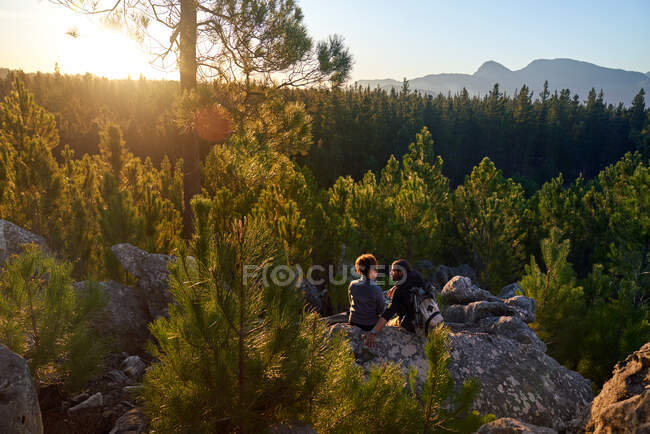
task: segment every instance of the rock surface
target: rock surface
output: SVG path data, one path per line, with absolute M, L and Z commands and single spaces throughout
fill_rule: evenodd
M 524 296 L 520 295 L 518 296 L 514 296 L 505 300 L 504 302 L 505 304 L 514 308 L 518 311 L 519 316 L 523 321 L 527 323 L 531 323 L 535 322 L 536 317 L 535 313 L 536 307 L 536 303 L 534 299 Z
M 126 351 L 132 353 L 141 352 L 149 337 L 148 324 L 151 320 L 151 316 L 141 290 L 123 285 L 114 281 L 98 282 L 97 284 L 100 290 L 106 295 L 107 303 L 103 311 L 94 322 L 95 327 L 104 335 L 109 337 L 113 345 L 121 351 Z M 89 281 L 74 283 L 75 290 L 79 293 L 87 291 Z
M 478 327 L 473 331 L 498 335 L 512 339 L 522 344 L 531 345 L 537 350 L 542 352 L 546 352 L 546 344 L 540 340 L 533 330 L 519 317 L 512 317 L 504 316 L 496 318 L 487 318 L 479 322 Z
M 88 409 L 92 409 L 103 406 L 104 402 L 103 400 L 103 396 L 101 392 L 98 392 L 93 395 L 89 397 L 82 402 L 68 409 L 68 413 L 71 414 Z
M 585 431 L 591 433 L 650 433 L 650 343 L 646 343 L 641 349 L 635 352 L 614 367 L 612 378 L 605 383 L 599 395 L 595 398 L 587 415 Z
M 486 300 L 489 301 L 501 301 L 489 292 L 484 290 L 475 285 L 470 278 L 458 275 L 451 278 L 443 287 L 441 294 L 446 302 L 450 304 L 468 304 L 474 302 Z
M 473 405 L 474 409 L 484 413 L 492 413 L 499 417 L 515 417 L 527 423 L 552 427 L 559 431 L 565 429 L 569 421 L 582 412 L 592 399 L 591 384 L 578 374 L 563 367 L 557 361 L 530 345 L 525 345 L 503 336 L 465 331 L 451 331 L 451 351 L 450 372 L 457 386 L 473 376 L 481 382 L 481 389 Z M 424 351 L 424 342 L 416 336 L 396 327 L 386 327 L 377 335 L 374 348 L 369 348 L 363 344 L 361 329 L 340 322 L 329 327 L 331 333 L 342 332 L 347 336 L 358 363 L 367 369 L 372 365 L 388 362 L 400 363 L 406 376 L 410 367 L 418 370 L 418 383 L 425 382 L 428 364 Z
M 137 408 L 129 410 L 119 417 L 110 433 L 111 434 L 139 434 L 147 432 L 148 421 L 145 415 Z
M 520 286 L 516 283 L 512 283 L 503 287 L 498 295 L 499 298 L 505 299 L 513 297 L 517 296 L 517 292 L 524 293 Z
M 0 433 L 43 433 L 43 426 L 37 393 L 27 363 L 23 358 L 12 352 L 6 346 L 0 345 Z
M 139 356 L 135 355 L 134 356 L 130 356 L 124 359 L 121 366 L 124 373 L 130 377 L 138 378 L 142 376 L 146 369 L 146 364 L 141 360 Z
M 466 305 L 456 304 L 447 307 L 443 312 L 443 316 L 446 322 L 463 323 L 473 323 L 485 318 L 491 317 L 510 316 L 514 316 L 518 313 L 516 309 L 500 301 L 487 301 L 485 300 L 472 302 Z
M 20 254 L 23 250 L 22 246 L 25 244 L 36 244 L 46 251 L 48 250 L 45 238 L 20 227 L 6 220 L 0 219 L 0 264 L 4 263 L 7 258 L 13 254 Z
M 557 434 L 557 431 L 550 428 L 524 423 L 518 420 L 511 418 L 500 418 L 484 425 L 476 432 L 479 434 L 515 434 L 519 433 L 524 434 Z
M 122 266 L 130 273 L 138 278 L 138 285 L 145 293 L 145 297 L 150 316 L 154 319 L 160 316 L 168 316 L 167 306 L 172 300 L 168 285 L 168 279 L 169 273 L 167 267 L 168 263 L 175 259 L 171 256 L 162 254 L 153 254 L 127 243 L 112 245 L 111 250 Z

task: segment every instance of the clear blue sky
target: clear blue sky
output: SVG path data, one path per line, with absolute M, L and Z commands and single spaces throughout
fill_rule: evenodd
M 412 78 L 432 73 L 449 72 L 472 73 L 486 60 L 496 60 L 511 69 L 520 69 L 536 58 L 573 58 L 604 66 L 644 72 L 650 71 L 650 0 L 591 1 L 473 0 L 425 1 L 403 0 L 299 0 L 310 32 L 318 40 L 334 32 L 343 35 L 355 58 L 355 67 L 352 73 L 353 80 L 365 78 Z M 92 63 L 101 61 L 84 55 L 70 56 L 71 47 L 83 46 L 83 38 L 75 40 L 65 36 L 65 31 L 74 25 L 90 34 L 88 20 L 51 5 L 45 0 L 0 0 L 0 66 L 33 70 L 53 71 L 54 62 L 60 62 L 63 72 L 83 72 L 84 67 L 94 73 Z M 111 55 L 120 56 L 123 48 L 114 53 L 105 48 L 102 68 L 119 63 L 111 60 Z M 146 76 L 155 74 L 140 65 L 131 73 L 144 72 Z M 123 68 L 114 67 L 113 75 L 121 75 Z

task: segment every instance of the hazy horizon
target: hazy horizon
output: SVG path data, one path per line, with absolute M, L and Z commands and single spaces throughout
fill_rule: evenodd
M 398 4 L 386 1 L 301 0 L 305 24 L 316 41 L 335 33 L 342 35 L 356 60 L 349 83 L 365 79 L 410 79 L 436 73 L 472 74 L 486 61 L 493 60 L 512 70 L 518 70 L 537 59 L 569 58 L 611 68 L 646 73 L 650 71 L 650 58 L 647 47 L 650 42 L 650 2 L 635 0 L 614 4 L 605 1 L 549 2 L 542 5 L 527 4 L 509 0 L 498 1 L 487 7 L 482 2 L 460 1 L 451 3 L 404 1 Z M 172 64 L 167 73 L 149 65 L 151 47 L 139 46 L 123 34 L 103 27 L 89 17 L 79 15 L 43 0 L 0 0 L 0 39 L 4 42 L 0 55 L 0 66 L 32 72 L 52 72 L 56 62 L 64 73 L 90 73 L 111 78 L 136 78 L 141 74 L 149 78 L 178 78 Z M 79 31 L 79 38 L 69 37 L 65 32 L 73 28 Z

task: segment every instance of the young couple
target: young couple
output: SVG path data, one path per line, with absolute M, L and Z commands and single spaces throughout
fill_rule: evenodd
M 376 334 L 394 317 L 398 315 L 400 326 L 411 332 L 415 331 L 413 322 L 415 318 L 415 308 L 411 302 L 410 289 L 417 287 L 423 288 L 425 284 L 419 273 L 413 269 L 407 261 L 402 259 L 393 262 L 390 269 L 390 278 L 397 284 L 389 290 L 388 295 L 391 300 L 389 307 L 385 307 L 384 295 L 376 282 L 378 262 L 373 254 L 363 254 L 355 260 L 355 269 L 362 277 L 351 282 L 349 288 L 349 299 L 350 303 L 349 324 L 356 326 L 367 332 L 364 336 L 364 341 L 369 347 L 373 347 Z

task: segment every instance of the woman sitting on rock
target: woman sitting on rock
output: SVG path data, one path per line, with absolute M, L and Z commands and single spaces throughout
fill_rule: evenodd
M 364 331 L 370 331 L 377 322 L 378 317 L 382 314 L 385 308 L 383 293 L 375 281 L 377 274 L 376 268 L 378 264 L 376 258 L 371 254 L 363 254 L 356 259 L 355 266 L 357 273 L 361 275 L 360 279 L 355 280 L 350 283 L 348 292 L 350 304 L 349 324 L 359 327 Z

